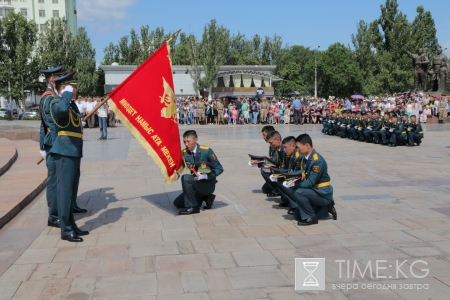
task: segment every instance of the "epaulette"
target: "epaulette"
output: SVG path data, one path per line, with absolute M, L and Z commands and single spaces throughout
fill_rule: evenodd
M 397 123 L 398 124 L 400 124 L 399 120 Z
M 316 154 L 314 154 L 313 157 L 314 160 L 318 160 L 318 155 Z
M 298 158 L 300 156 L 299 152 L 296 152 L 295 157 Z
M 415 124 L 418 124 L 418 122 L 415 122 Z
M 203 146 L 203 145 L 199 147 L 204 150 L 208 150 L 211 149 L 207 146 Z
M 185 149 L 183 149 L 182 152 L 184 153 L 188 150 Z

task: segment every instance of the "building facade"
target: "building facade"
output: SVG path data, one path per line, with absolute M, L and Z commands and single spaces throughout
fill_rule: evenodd
M 66 17 L 68 29 L 72 34 L 77 34 L 77 19 L 76 0 L 0 0 L 0 18 L 7 16 L 10 12 L 20 13 L 29 20 L 35 21 L 38 26 L 40 31 L 44 30 L 47 21 L 53 18 L 61 18 Z
M 193 79 L 189 73 L 191 66 L 172 66 L 175 93 L 177 97 L 184 97 L 196 95 L 203 95 L 210 90 L 212 97 L 227 97 L 234 96 L 239 97 L 241 96 L 252 97 L 256 95 L 256 89 L 263 88 L 265 96 L 272 97 L 274 94 L 273 82 L 283 80 L 280 78 L 270 73 L 277 67 L 275 66 L 221 66 L 214 84 L 210 89 L 205 87 L 205 90 L 198 90 Z M 127 78 L 138 66 L 131 66 L 112 64 L 114 65 L 103 65 L 99 67 L 105 72 L 105 94 L 110 92 Z M 201 68 L 201 77 L 205 76 L 203 68 Z

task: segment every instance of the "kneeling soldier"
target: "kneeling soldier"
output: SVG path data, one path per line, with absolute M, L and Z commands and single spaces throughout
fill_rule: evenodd
M 406 145 L 410 147 L 415 145 L 413 144 L 416 143 L 418 147 L 421 143 L 424 136 L 423 135 L 423 131 L 422 127 L 420 123 L 416 121 L 416 116 L 412 114 L 410 125 L 411 127 L 407 129 L 408 141 L 408 145 Z
M 331 213 L 335 221 L 338 217 L 334 207 L 333 194 L 333 189 L 330 183 L 330 177 L 327 171 L 327 164 L 323 157 L 313 149 L 313 145 L 311 137 L 307 134 L 301 134 L 296 139 L 296 145 L 300 153 L 304 156 L 302 168 L 304 172 L 304 179 L 300 182 L 299 186 L 294 193 L 294 197 L 298 205 L 301 219 L 297 225 L 304 226 L 317 224 L 320 217 L 328 217 Z M 290 187 L 288 184 L 284 186 Z
M 196 131 L 192 130 L 188 130 L 183 135 L 183 141 L 186 148 L 182 153 L 185 166 L 191 170 L 191 175 L 186 174 L 181 177 L 183 193 L 176 198 L 173 203 L 178 208 L 188 208 L 179 212 L 180 215 L 186 215 L 199 213 L 202 202 L 205 201 L 207 205 L 203 208 L 210 209 L 216 196 L 213 194 L 217 182 L 216 177 L 223 173 L 223 168 L 213 151 L 210 147 L 197 145 L 198 137 Z M 201 168 L 208 170 L 203 173 L 198 170 L 199 164 Z

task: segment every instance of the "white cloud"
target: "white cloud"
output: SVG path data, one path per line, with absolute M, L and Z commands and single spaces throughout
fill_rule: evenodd
M 450 57 L 450 41 L 447 42 L 442 45 L 443 50 L 444 49 L 447 48 L 447 50 L 443 51 L 444 54 L 448 56 L 446 57 Z
M 79 20 L 86 22 L 96 23 L 99 21 L 117 21 L 126 19 L 128 17 L 127 8 L 132 7 L 138 0 L 77 0 L 77 16 Z

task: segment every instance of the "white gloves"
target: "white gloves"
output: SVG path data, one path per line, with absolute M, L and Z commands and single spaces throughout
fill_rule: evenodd
M 208 178 L 207 174 L 199 174 L 197 177 L 198 180 L 207 180 Z
M 82 121 L 82 128 L 84 128 L 86 124 L 86 122 Z
M 44 150 L 40 150 L 40 154 L 45 161 L 46 158 L 46 152 Z
M 294 186 L 295 184 L 295 182 L 293 182 L 289 184 L 286 183 L 288 182 L 284 181 L 283 184 L 284 187 L 289 188 Z
M 393 129 L 388 130 L 391 132 L 392 132 L 395 130 Z
M 61 94 L 67 91 L 68 92 L 73 92 L 73 87 L 70 85 L 66 85 L 64 89 L 62 90 Z
M 249 161 L 248 164 L 250 167 L 258 167 L 258 164 L 254 164 L 253 166 L 251 161 Z
M 411 128 L 408 128 L 407 131 L 411 131 Z
M 372 130 L 372 128 L 371 127 L 367 127 L 368 130 Z
M 277 179 L 272 177 L 274 176 L 272 175 L 270 175 L 269 179 L 273 182 L 277 182 Z

